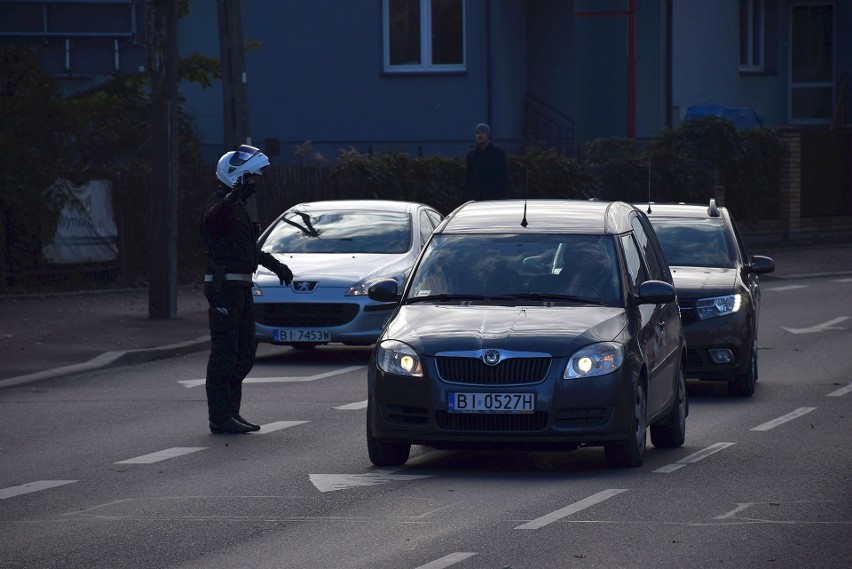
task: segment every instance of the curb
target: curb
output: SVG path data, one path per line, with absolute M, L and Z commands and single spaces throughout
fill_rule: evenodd
M 126 366 L 193 353 L 209 349 L 210 345 L 210 339 L 208 335 L 193 340 L 162 346 L 123 351 L 114 351 L 106 352 L 86 362 L 71 365 L 0 380 L 0 389 L 64 376 L 68 376 L 80 373 L 114 367 Z

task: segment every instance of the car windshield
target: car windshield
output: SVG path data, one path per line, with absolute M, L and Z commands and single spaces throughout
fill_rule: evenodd
M 734 245 L 722 219 L 656 219 L 652 222 L 670 266 L 685 266 L 734 268 L 736 257 Z
M 407 213 L 364 211 L 346 211 L 334 210 L 302 212 L 293 210 L 287 213 L 277 221 L 271 232 L 267 236 L 262 246 L 262 250 L 272 253 L 364 253 L 399 254 L 407 252 L 411 245 L 411 217 Z
M 576 301 L 619 306 L 621 302 L 621 286 L 614 240 L 609 236 L 563 235 L 465 234 L 461 235 L 435 235 L 414 274 L 407 295 L 407 302 L 466 300 Z

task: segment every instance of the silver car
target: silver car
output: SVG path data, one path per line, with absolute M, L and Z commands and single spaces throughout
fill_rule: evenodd
M 420 203 L 388 200 L 333 200 L 301 203 L 285 211 L 260 236 L 261 249 L 273 254 L 293 271 L 294 279 L 290 286 L 282 286 L 274 274 L 261 267 L 255 275 L 253 292 L 257 341 L 306 349 L 332 342 L 354 345 L 369 345 L 375 342 L 396 303 L 372 301 L 367 295 L 368 287 L 377 280 L 392 279 L 402 286 L 423 246 L 443 217 L 436 209 Z

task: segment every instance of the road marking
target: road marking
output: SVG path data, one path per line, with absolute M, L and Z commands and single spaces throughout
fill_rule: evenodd
M 77 482 L 77 480 L 40 480 L 16 486 L 0 489 L 0 499 L 5 499 L 24 494 L 31 493 L 56 487 Z
M 121 461 L 113 464 L 150 464 L 203 450 L 208 447 L 174 447 L 165 450 L 152 453 Z
M 808 288 L 808 285 L 785 285 L 787 286 L 770 287 L 766 287 L 766 291 L 785 291 L 804 288 Z
M 823 332 L 827 330 L 840 330 L 845 329 L 836 327 L 835 325 L 851 318 L 847 316 L 842 316 L 820 324 L 807 328 L 793 328 L 781 327 L 785 330 L 794 334 L 814 333 Z
M 279 421 L 277 422 L 269 423 L 261 426 L 261 430 L 255 434 L 265 434 L 276 431 L 303 424 L 310 422 L 308 421 Z
M 689 464 L 695 463 L 708 457 L 718 452 L 735 444 L 730 442 L 723 442 L 719 443 L 716 443 L 699 451 L 679 460 L 674 463 L 664 466 L 653 471 L 656 473 L 670 473 L 680 469 Z
M 713 519 L 721 520 L 722 519 L 729 519 L 737 516 L 740 512 L 744 511 L 754 505 L 754 503 L 738 503 L 737 507 L 729 512 L 715 517 Z
M 297 377 L 247 377 L 243 382 L 244 384 L 249 383 L 259 384 L 264 383 L 286 383 L 309 382 L 325 378 L 356 371 L 366 369 L 366 366 L 352 366 L 344 368 L 322 373 L 311 376 Z M 206 379 L 192 379 L 190 380 L 180 380 L 177 382 L 187 388 L 197 387 L 206 383 Z
M 834 282 L 843 283 L 852 282 L 852 276 L 851 278 L 836 279 L 832 281 Z
M 852 392 L 852 382 L 844 388 L 841 388 L 826 395 L 829 397 L 839 397 L 847 394 Z
M 335 407 L 335 409 L 342 410 L 353 410 L 362 409 L 366 408 L 368 404 L 367 400 L 357 402 Z
M 380 469 L 373 472 L 362 474 L 310 474 L 309 479 L 320 492 L 327 492 L 341 490 L 356 487 L 373 486 L 392 482 L 413 480 L 432 477 L 432 475 L 414 475 L 394 474 L 399 469 Z
M 780 425 L 802 416 L 816 409 L 816 407 L 801 407 L 787 414 L 765 423 L 751 429 L 751 431 L 768 431 Z
M 546 515 L 516 527 L 514 529 L 518 530 L 537 529 L 580 511 L 598 503 L 602 502 L 612 497 L 627 491 L 627 489 L 609 489 L 603 491 Z
M 478 554 L 474 552 L 457 552 L 445 556 L 428 563 L 420 566 L 414 569 L 444 569 Z

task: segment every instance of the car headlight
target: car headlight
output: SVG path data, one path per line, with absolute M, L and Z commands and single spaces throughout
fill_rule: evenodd
M 368 296 L 369 286 L 378 281 L 378 280 L 389 279 L 394 279 L 397 283 L 398 287 L 401 289 L 406 277 L 405 274 L 397 274 L 395 275 L 390 275 L 383 277 L 374 277 L 359 282 L 351 286 L 344 294 L 344 296 Z
M 604 375 L 615 371 L 622 365 L 624 357 L 624 348 L 622 344 L 611 342 L 604 342 L 587 346 L 578 351 L 570 358 L 563 375 L 563 379 L 576 379 Z
M 376 353 L 376 361 L 379 368 L 384 372 L 399 375 L 415 377 L 422 377 L 423 373 L 419 355 L 409 346 L 401 342 L 393 340 L 385 340 L 378 345 Z
M 697 316 L 701 320 L 705 320 L 722 316 L 734 313 L 740 309 L 742 302 L 742 294 L 733 294 L 724 296 L 700 299 L 696 301 L 695 307 Z

